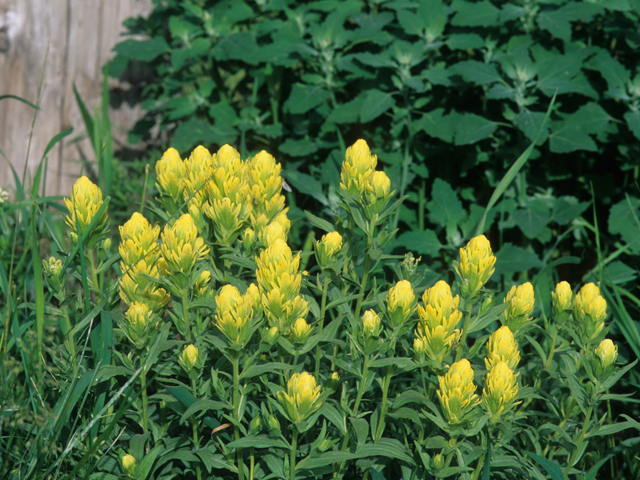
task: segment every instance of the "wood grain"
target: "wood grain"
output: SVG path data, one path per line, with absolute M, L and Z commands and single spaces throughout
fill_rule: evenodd
M 81 151 L 90 159 L 94 159 L 73 93 L 74 83 L 90 111 L 100 104 L 103 77 L 101 67 L 114 55 L 111 51 L 125 30 L 122 23 L 125 18 L 148 13 L 152 7 L 151 0 L 0 0 L 0 95 L 14 94 L 36 104 L 40 82 L 42 77 L 40 109 L 37 115 L 30 147 L 27 158 L 29 139 L 34 110 L 27 105 L 12 99 L 0 100 L 0 187 L 13 191 L 14 183 L 10 163 L 21 178 L 26 162 L 28 179 L 33 175 L 48 143 L 55 135 L 69 127 L 74 127 L 74 132 L 48 154 L 46 195 L 67 195 L 78 176 L 84 172 L 80 161 Z M 123 103 L 109 110 L 116 142 L 126 142 L 126 132 L 140 115 L 138 109 Z M 128 85 L 114 85 L 115 86 L 126 89 Z

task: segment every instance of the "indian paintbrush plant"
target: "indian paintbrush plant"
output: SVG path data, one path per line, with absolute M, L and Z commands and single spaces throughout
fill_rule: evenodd
M 552 317 L 541 317 L 532 282 L 513 285 L 502 301 L 490 282 L 498 262 L 485 235 L 470 238 L 451 267 L 433 273 L 412 256 L 392 256 L 387 248 L 395 233 L 393 218 L 401 204 L 365 140 L 347 149 L 338 188 L 333 190 L 327 219 L 306 213 L 306 221 L 323 234 L 302 252 L 292 251 L 287 239 L 291 228 L 283 193 L 280 163 L 265 151 L 245 160 L 229 145 L 212 154 L 200 145 L 185 160 L 171 148 L 156 163 L 158 197 L 146 208 L 162 223 L 156 226 L 142 210 L 121 226 L 118 254 L 109 254 L 108 213 L 99 188 L 83 176 L 67 201 L 69 234 L 74 249 L 65 257 L 42 261 L 50 290 L 61 302 L 49 308 L 61 317 L 67 337 L 60 350 L 61 377 L 68 383 L 83 372 L 92 372 L 96 402 L 104 394 L 86 439 L 96 457 L 77 468 L 92 470 L 91 478 L 115 479 L 122 476 L 139 479 L 384 478 L 477 478 L 544 479 L 548 472 L 562 472 L 565 478 L 593 477 L 615 452 L 615 433 L 640 426 L 635 419 L 614 416 L 609 404 L 623 398 L 609 390 L 636 363 L 617 365 L 617 346 L 607 337 L 607 303 L 594 283 L 583 286 L 575 296 L 569 284 L 561 281 L 552 294 Z M 65 283 L 80 278 L 80 303 L 66 300 L 76 295 Z M 102 340 L 78 345 L 98 330 Z

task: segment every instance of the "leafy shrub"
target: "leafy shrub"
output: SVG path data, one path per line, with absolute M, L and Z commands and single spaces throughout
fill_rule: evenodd
M 608 390 L 638 362 L 616 366 L 617 348 L 607 337 L 607 303 L 592 282 L 575 293 L 566 282 L 555 286 L 550 316 L 535 317 L 534 287 L 528 281 L 511 289 L 502 303 L 487 286 L 499 263 L 484 235 L 472 237 L 452 264 L 458 278 L 452 287 L 409 255 L 397 257 L 383 253 L 394 234 L 393 218 L 404 198 L 395 201 L 390 181 L 363 140 L 348 148 L 340 175 L 340 189 L 331 189 L 333 219 L 329 221 L 307 212 L 307 222 L 325 233 L 310 252 L 293 253 L 287 243 L 290 225 L 282 191 L 281 166 L 264 150 L 246 161 L 228 145 L 212 155 L 200 146 L 185 160 L 172 148 L 156 163 L 158 199 L 149 207 L 164 219 L 162 230 L 137 212 L 120 229 L 119 254 L 109 254 L 108 201 L 86 177 L 79 179 L 67 203 L 69 233 L 74 247 L 63 262 L 54 258 L 43 262 L 51 294 L 61 302 L 50 310 L 71 323 L 58 357 L 63 394 L 58 407 L 64 422 L 77 412 L 79 428 L 67 430 L 68 444 L 30 457 L 33 461 L 13 463 L 13 478 L 38 478 L 61 470 L 67 479 L 76 475 L 93 478 L 272 478 L 413 478 L 498 476 L 502 478 L 593 477 L 621 449 L 612 435 L 640 426 L 633 418 L 601 409 L 606 403 L 627 398 Z M 28 433 L 33 452 L 40 451 L 47 430 L 35 426 Z M 66 288 L 65 274 L 73 274 L 82 286 L 77 293 Z M 118 281 L 111 281 L 107 273 L 119 258 Z M 631 467 L 617 464 L 623 476 Z

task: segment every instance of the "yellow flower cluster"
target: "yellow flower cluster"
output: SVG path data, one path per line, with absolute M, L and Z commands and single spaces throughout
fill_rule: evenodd
M 583 286 L 575 296 L 574 307 L 573 311 L 577 329 L 584 344 L 596 341 L 604 326 L 607 315 L 606 311 L 607 305 L 606 301 L 600 294 L 599 288 L 594 283 L 590 283 Z
M 326 234 L 322 236 L 321 240 L 316 242 L 316 257 L 318 264 L 321 268 L 328 268 L 335 260 L 342 247 L 343 241 L 342 237 L 339 233 L 334 231 Z
M 402 280 L 390 289 L 386 299 L 387 305 L 387 314 L 391 328 L 396 329 L 404 325 L 415 312 L 417 302 L 410 282 L 406 280 Z
M 480 402 L 480 400 L 475 392 L 476 386 L 473 381 L 474 373 L 469 361 L 467 359 L 463 359 L 458 362 L 452 364 L 447 373 L 443 376 L 438 376 L 439 384 L 440 388 L 437 392 L 444 413 L 450 425 L 454 425 L 464 423 L 472 411 Z
M 602 379 L 609 375 L 613 371 L 616 358 L 617 360 L 618 348 L 610 339 L 603 339 L 594 351 L 594 355 L 591 363 L 596 377 Z
M 190 214 L 186 213 L 181 216 L 173 225 L 165 225 L 162 235 L 162 245 L 161 250 L 162 256 L 166 263 L 166 271 L 170 275 L 173 282 L 180 288 L 185 288 L 190 282 L 190 276 L 195 266 L 197 261 L 204 259 L 210 250 L 204 243 L 204 239 L 198 236 L 198 230 L 194 221 Z
M 243 296 L 235 286 L 229 285 L 223 286 L 219 293 L 215 298 L 217 311 L 215 317 L 216 325 L 226 337 L 232 346 L 244 347 L 249 340 L 252 332 L 252 320 L 258 315 L 261 308 L 259 291 L 255 284 L 251 284 Z
M 450 286 L 444 281 L 439 281 L 432 287 L 426 290 L 422 297 L 423 306 L 418 306 L 418 313 L 420 321 L 415 332 L 414 350 L 420 358 L 425 355 L 427 359 L 437 363 L 439 369 L 456 342 L 460 339 L 461 333 L 456 327 L 463 316 L 458 309 L 459 303 L 459 295 L 453 296 Z
M 565 280 L 556 285 L 555 291 L 551 293 L 552 301 L 553 314 L 556 322 L 560 323 L 567 319 L 571 314 L 573 310 L 574 296 L 570 286 Z
M 301 275 L 298 271 L 300 259 L 299 254 L 294 257 L 289 247 L 283 239 L 277 239 L 273 244 L 269 246 L 256 257 L 257 268 L 256 275 L 259 289 L 265 314 L 271 327 L 277 327 L 281 334 L 288 334 L 291 326 L 297 319 L 305 317 L 308 312 L 308 303 L 299 294 L 302 280 Z
M 287 384 L 287 392 L 281 391 L 277 393 L 277 399 L 284 408 L 293 423 L 297 423 L 302 421 L 319 409 L 321 405 L 321 387 L 317 385 L 317 382 L 314 376 L 306 372 L 292 374 Z
M 157 327 L 158 321 L 155 314 L 146 304 L 135 301 L 134 300 L 125 314 L 126 321 L 120 322 L 121 328 L 129 340 L 139 349 L 143 348 L 151 339 L 153 330 Z
M 479 294 L 480 290 L 493 274 L 496 257 L 494 256 L 489 242 L 484 235 L 480 235 L 471 239 L 464 248 L 460 248 L 460 262 L 453 261 L 455 270 L 459 278 L 459 285 L 460 295 L 468 302 L 474 302 Z
M 509 303 L 508 307 L 502 314 L 501 321 L 502 325 L 508 326 L 512 332 L 516 332 L 531 320 L 530 316 L 533 310 L 535 301 L 533 287 L 529 281 L 521 285 L 512 287 L 504 299 L 504 303 Z
M 64 202 L 70 213 L 65 220 L 71 231 L 69 233 L 71 240 L 74 245 L 78 243 L 79 237 L 86 232 L 90 224 L 98 212 L 103 203 L 102 192 L 100 188 L 89 180 L 86 176 L 82 176 L 76 182 L 73 187 L 70 198 L 64 198 Z M 107 222 L 108 218 L 106 208 L 101 217 L 97 222 L 85 243 L 89 248 L 93 247 L 103 234 L 105 234 L 108 230 Z
M 261 229 L 267 226 L 279 215 L 286 211 L 282 194 L 281 166 L 275 161 L 274 157 L 263 151 L 247 161 L 242 160 L 239 153 L 228 145 L 224 145 L 213 155 L 205 148 L 199 145 L 184 162 L 175 149 L 169 149 L 156 164 L 158 190 L 168 212 L 172 215 L 184 202 L 188 202 L 188 210 L 201 234 L 207 237 L 210 225 L 214 234 L 207 239 L 228 246 L 250 226 Z M 282 227 L 288 231 L 288 225 L 280 221 Z M 255 237 L 248 233 L 250 239 Z
M 120 267 L 122 274 L 119 282 L 120 296 L 125 303 L 130 306 L 135 302 L 146 304 L 152 311 L 158 313 L 166 306 L 170 298 L 165 289 L 159 288 L 155 282 L 147 277 L 159 279 L 160 275 L 159 268 L 166 268 L 166 263 L 162 257 L 157 242 L 160 230 L 158 226 L 152 226 L 144 216 L 137 212 L 132 215 L 130 220 L 120 227 L 121 242 L 119 248 L 121 258 Z
M 485 359 L 485 364 L 488 370 L 482 397 L 483 404 L 491 416 L 491 422 L 494 423 L 498 421 L 501 415 L 507 412 L 516 404 L 515 400 L 518 392 L 517 375 L 514 371 L 520 359 L 517 343 L 509 326 L 503 326 L 492 334 L 487 344 L 487 355 Z
M 366 141 L 360 139 L 352 146 L 347 149 L 341 172 L 341 188 L 350 194 L 364 198 L 372 214 L 380 213 L 387 204 L 393 193 L 390 193 L 390 178 L 382 171 L 376 171 L 377 161 L 377 157 L 371 153 Z

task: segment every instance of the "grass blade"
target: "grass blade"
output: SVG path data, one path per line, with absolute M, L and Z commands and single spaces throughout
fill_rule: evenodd
M 45 305 L 42 266 L 40 256 L 38 241 L 39 238 L 36 226 L 36 217 L 37 207 L 35 203 L 32 208 L 31 223 L 32 246 L 31 251 L 34 279 L 36 314 L 37 343 L 39 358 L 42 358 L 42 350 L 44 323 L 44 307 Z
M 27 105 L 35 109 L 36 110 L 40 110 L 40 108 L 36 105 L 21 97 L 11 94 L 7 94 L 3 95 L 0 95 L 0 101 L 6 99 L 14 99 L 26 104 Z

